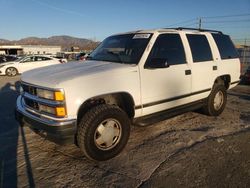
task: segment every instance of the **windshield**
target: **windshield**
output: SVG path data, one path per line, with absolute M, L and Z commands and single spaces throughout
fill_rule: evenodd
M 141 57 L 151 37 L 151 34 L 126 34 L 122 35 L 118 35 L 109 37 L 104 40 L 90 55 L 87 59 L 91 60 L 106 61 L 121 63 L 128 64 L 138 64 Z

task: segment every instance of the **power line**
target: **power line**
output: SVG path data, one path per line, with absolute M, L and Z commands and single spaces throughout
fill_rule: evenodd
M 239 41 L 250 41 L 250 38 L 240 39 L 232 38 L 232 40 Z
M 182 27 L 188 27 L 193 26 L 197 26 L 197 22 L 193 22 L 193 23 L 185 25 L 182 25 Z
M 203 23 L 228 23 L 241 22 L 249 22 L 250 24 L 250 19 L 246 19 L 248 20 L 226 20 L 212 21 L 203 21 Z
M 234 17 L 239 17 L 250 16 L 250 14 L 248 13 L 244 13 L 246 14 L 237 14 L 227 15 L 215 16 L 205 17 L 201 17 L 203 20 L 203 18 L 208 19 L 225 18 Z
M 172 27 L 177 25 L 184 24 L 196 21 L 196 19 L 192 18 L 194 19 L 184 20 L 186 21 L 177 22 L 177 23 L 166 26 L 167 27 Z
M 215 27 L 224 28 L 241 29 L 249 29 L 250 27 L 250 25 L 245 25 L 247 24 L 242 23 L 242 25 L 237 25 L 237 28 L 235 24 L 223 24 L 209 23 L 205 23 L 206 26 L 210 26 L 210 25 L 214 27 L 215 24 L 217 26 Z

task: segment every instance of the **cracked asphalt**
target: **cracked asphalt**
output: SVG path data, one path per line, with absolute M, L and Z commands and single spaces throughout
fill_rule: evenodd
M 4 76 L 0 78 L 0 159 L 0 187 L 250 187 L 250 86 L 238 86 L 229 92 L 227 105 L 224 112 L 218 117 L 210 117 L 194 112 L 189 112 L 150 126 L 144 127 L 132 126 L 130 139 L 124 151 L 118 156 L 108 161 L 96 163 L 85 158 L 77 147 L 73 145 L 59 146 L 40 137 L 25 127 L 20 129 L 14 119 L 15 99 L 17 95 L 18 81 L 21 77 L 10 78 Z

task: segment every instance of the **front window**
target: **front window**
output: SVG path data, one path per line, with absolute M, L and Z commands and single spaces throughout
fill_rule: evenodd
M 102 42 L 90 55 L 87 59 L 91 60 L 106 61 L 127 64 L 138 64 L 141 57 L 151 37 L 151 34 L 143 34 L 139 33 L 141 34 L 130 34 L 118 35 L 109 37 Z
M 34 61 L 34 57 L 32 56 L 27 56 L 29 57 L 25 57 L 19 60 L 21 62 L 19 63 L 33 62 Z
M 146 63 L 145 65 L 149 67 L 154 67 L 153 63 L 154 64 L 156 64 L 160 62 L 167 63 L 167 65 L 175 65 L 184 64 L 186 63 L 186 59 L 184 49 L 181 38 L 180 38 L 179 34 L 170 33 L 168 34 L 161 34 L 157 39 L 150 53 Z

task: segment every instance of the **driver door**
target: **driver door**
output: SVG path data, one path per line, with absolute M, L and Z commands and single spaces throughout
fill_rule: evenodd
M 150 113 L 162 111 L 168 109 L 187 103 L 187 97 L 191 92 L 191 70 L 187 62 L 183 45 L 180 35 L 176 33 L 160 34 L 154 44 L 144 66 L 144 68 L 141 72 L 141 91 L 143 111 L 143 115 L 152 114 Z

